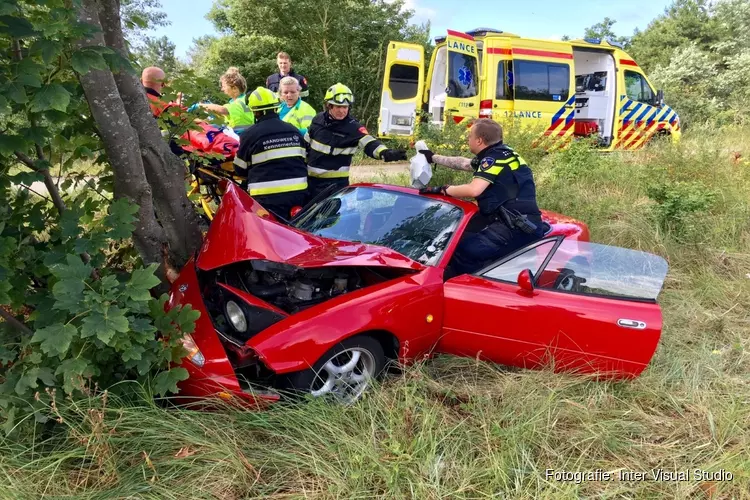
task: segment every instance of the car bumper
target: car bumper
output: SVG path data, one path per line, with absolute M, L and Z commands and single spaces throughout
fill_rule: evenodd
M 200 312 L 192 338 L 206 361 L 201 366 L 185 358 L 181 365 L 189 372 L 189 378 L 178 384 L 179 392 L 175 400 L 198 401 L 221 399 L 247 407 L 262 408 L 281 399 L 279 394 L 273 392 L 255 391 L 243 388 L 240 384 L 217 331 L 214 327 L 202 298 L 194 261 L 190 258 L 172 285 L 168 301 L 165 307 L 169 310 L 175 307 L 190 305 L 191 308 Z

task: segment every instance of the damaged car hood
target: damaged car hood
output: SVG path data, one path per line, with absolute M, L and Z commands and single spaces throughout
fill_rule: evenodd
M 198 268 L 207 271 L 237 262 L 257 259 L 289 264 L 300 267 L 349 266 L 375 266 L 419 270 L 425 269 L 425 266 L 393 250 L 380 246 L 319 237 L 273 221 L 267 211 L 236 184 L 228 183 L 226 193 L 206 235 L 196 261 Z

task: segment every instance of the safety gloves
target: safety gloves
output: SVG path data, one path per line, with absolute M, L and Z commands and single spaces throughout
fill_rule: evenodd
M 406 151 L 401 149 L 387 149 L 381 154 L 381 158 L 386 162 L 393 162 L 401 160 L 407 160 Z
M 433 159 L 434 153 L 427 149 L 425 150 L 418 150 L 418 153 L 423 154 L 428 162 L 428 163 L 432 164 L 433 163 Z
M 442 186 L 430 186 L 422 188 L 419 191 L 420 194 L 436 194 L 447 195 L 446 190 L 448 186 L 444 185 Z

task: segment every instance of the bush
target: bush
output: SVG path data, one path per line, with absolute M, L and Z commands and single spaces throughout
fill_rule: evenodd
M 711 207 L 715 200 L 716 194 L 701 184 L 694 182 L 688 183 L 680 182 L 666 184 L 662 183 L 647 187 L 648 197 L 655 201 L 654 212 L 657 223 L 662 230 L 673 235 L 681 240 L 688 236 L 696 237 L 701 233 L 702 222 L 700 216 Z

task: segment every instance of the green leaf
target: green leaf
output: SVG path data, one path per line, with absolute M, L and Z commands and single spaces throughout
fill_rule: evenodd
M 122 72 L 134 74 L 136 73 L 135 69 L 129 60 L 121 55 L 118 51 L 113 51 L 112 53 L 108 53 L 103 56 L 109 66 L 110 70 L 114 73 L 118 73 Z
M 2 95 L 0 95 L 0 116 L 8 114 L 10 114 L 12 110 L 11 109 L 8 100 Z
M 4 0 L 3 3 L 0 3 L 0 16 L 9 16 L 15 14 L 17 14 L 18 8 L 17 4 L 15 0 Z
M 154 380 L 154 390 L 157 395 L 164 396 L 170 393 L 175 393 L 179 392 L 177 385 L 178 382 L 188 379 L 189 375 L 188 371 L 185 368 L 177 367 L 170 370 L 159 373 Z
M 199 310 L 193 310 L 190 304 L 188 304 L 179 310 L 179 314 L 177 320 L 180 330 L 184 333 L 192 333 L 195 329 L 195 323 L 199 318 L 201 314 Z
M 46 39 L 37 39 L 32 45 L 30 49 L 30 54 L 41 54 L 43 61 L 48 64 L 58 53 L 60 51 L 61 45 Z
M 53 388 L 56 384 L 56 378 L 51 368 L 45 367 L 39 369 L 38 378 L 45 385 Z
M 30 22 L 21 17 L 2 15 L 4 16 L 0 16 L 0 33 L 5 33 L 14 38 L 24 38 L 32 36 L 36 34 L 36 32 Z
M 17 407 L 12 407 L 7 413 L 6 421 L 3 425 L 3 430 L 7 437 L 11 433 L 14 427 L 15 423 L 15 416 L 17 411 Z
M 84 47 L 73 53 L 71 60 L 71 65 L 76 72 L 82 75 L 87 74 L 91 69 L 104 70 L 108 68 L 108 66 L 104 58 L 100 52 L 90 47 Z
M 140 345 L 132 345 L 122 353 L 122 359 L 124 362 L 133 361 L 138 361 L 142 359 L 142 356 L 145 351 L 144 347 Z
M 40 347 L 43 352 L 51 356 L 57 355 L 61 360 L 64 354 L 66 354 L 74 337 L 77 333 L 76 327 L 70 324 L 64 325 L 58 323 L 53 325 L 37 330 L 31 340 L 32 343 L 41 343 Z
M 130 327 L 130 331 L 134 334 L 131 338 L 136 341 L 143 342 L 154 339 L 154 337 L 157 332 L 156 328 L 151 321 L 145 318 L 129 317 Z
M 62 237 L 65 238 L 69 238 L 78 237 L 80 233 L 80 228 L 78 224 L 81 213 L 74 209 L 64 211 L 59 221 Z
M 134 270 L 128 283 L 126 290 L 129 297 L 134 300 L 139 301 L 147 301 L 151 299 L 150 290 L 161 283 L 161 281 L 154 274 L 158 268 L 158 264 L 154 263 L 147 268 Z
M 30 186 L 35 182 L 44 180 L 43 174 L 33 171 L 23 171 L 13 175 L 7 177 L 14 183 L 23 184 Z M 2 140 L 0 137 L 0 141 Z
M 34 367 L 30 369 L 25 371 L 16 384 L 15 391 L 18 395 L 22 396 L 29 390 L 34 390 L 38 385 L 37 381 L 40 368 Z
M 78 388 L 80 383 L 80 378 L 86 378 L 93 374 L 89 364 L 86 360 L 79 358 L 69 358 L 64 360 L 54 373 L 57 375 L 63 374 L 63 389 L 67 394 L 71 394 Z
M 10 82 L 5 86 L 5 90 L 3 90 L 3 94 L 9 99 L 18 104 L 24 104 L 28 102 L 28 98 L 26 94 L 25 87 L 18 83 Z
M 123 310 L 115 307 L 108 309 L 105 314 L 99 313 L 94 313 L 84 319 L 81 330 L 81 337 L 86 338 L 96 336 L 99 340 L 108 345 L 112 345 L 112 340 L 118 332 L 126 334 L 129 330 L 129 324 Z
M 30 112 L 40 112 L 52 109 L 65 112 L 70 102 L 70 94 L 62 85 L 55 83 L 43 86 L 33 97 L 30 106 Z
M 66 260 L 67 264 L 60 264 L 53 266 L 50 270 L 52 274 L 60 280 L 71 279 L 79 280 L 83 281 L 89 278 L 92 270 L 90 266 L 84 263 L 78 255 L 66 254 Z
M 17 352 L 9 349 L 4 345 L 0 345 L 0 366 L 5 364 L 14 362 L 17 357 Z
M 17 135 L 5 134 L 0 134 L 0 156 L 8 157 L 13 155 L 15 150 L 24 149 L 25 143 L 22 137 Z
M 42 80 L 37 75 L 25 74 L 23 75 L 19 75 L 16 81 L 21 84 L 27 87 L 40 88 L 42 84 Z

